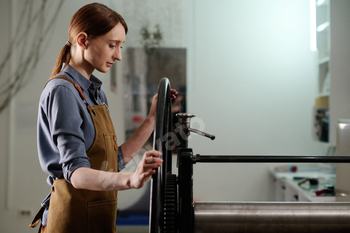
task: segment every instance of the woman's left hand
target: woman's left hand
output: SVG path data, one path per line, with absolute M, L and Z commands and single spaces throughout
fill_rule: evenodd
M 174 89 L 169 90 L 171 91 L 171 99 L 176 99 L 176 95 L 179 93 Z
M 157 102 L 158 94 L 157 94 L 153 97 L 152 102 L 152 103 L 150 111 L 149 116 L 153 116 L 154 117 L 155 115 Z M 176 99 L 176 95 L 179 93 L 174 89 L 172 89 L 170 90 L 171 94 L 171 99 Z

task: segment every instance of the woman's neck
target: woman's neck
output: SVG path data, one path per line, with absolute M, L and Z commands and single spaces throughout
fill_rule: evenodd
M 90 79 L 90 77 L 92 74 L 93 70 L 94 70 L 86 60 L 84 60 L 82 54 L 78 55 L 77 53 L 74 57 L 74 53 L 73 53 L 70 60 L 69 65 L 76 69 L 76 70 L 82 74 L 85 78 Z
M 92 72 L 87 71 L 87 69 L 86 69 L 81 65 L 73 63 L 75 62 L 70 61 L 69 64 L 69 65 L 75 69 L 85 77 L 85 78 L 90 79 L 90 77 L 92 73 Z

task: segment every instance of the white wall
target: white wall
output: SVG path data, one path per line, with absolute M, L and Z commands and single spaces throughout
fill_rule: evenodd
M 331 17 L 330 21 L 331 43 L 330 66 L 331 80 L 330 111 L 331 120 L 330 123 L 331 128 L 330 135 L 331 144 L 344 147 L 345 142 L 348 146 L 350 142 L 346 142 L 344 138 L 340 141 L 337 137 L 342 134 L 336 133 L 336 127 L 339 119 L 350 119 L 350 71 L 349 67 L 350 61 L 350 28 L 348 24 L 350 23 L 350 1 L 344 0 L 338 1 L 330 1 L 330 13 Z M 337 164 L 336 171 L 337 178 L 336 181 L 336 188 L 342 190 L 349 190 L 350 164 Z M 349 197 L 337 197 L 337 201 L 350 201 Z M 347 155 L 340 153 L 337 150 L 337 155 Z
M 349 67 L 350 63 L 350 29 L 349 25 L 350 21 L 350 1 L 346 0 L 341 0 L 337 1 L 330 1 L 330 30 L 331 34 L 330 43 L 330 65 L 329 69 L 331 74 L 330 117 L 330 142 L 332 145 L 336 145 L 336 126 L 338 122 L 338 119 L 350 119 L 350 71 Z
M 8 228 L 2 225 L 4 225 L 16 216 L 16 212 L 12 211 L 11 212 L 6 208 L 7 204 L 7 200 L 8 168 L 7 164 L 9 159 L 8 155 L 9 151 L 9 139 L 8 135 L 9 131 L 9 109 L 7 109 L 0 114 L 0 152 L 0 225 L 1 223 L 0 232 L 11 232 L 4 229 Z M 10 0 L 5 0 L 0 2 L 0 22 L 2 22 L 0 25 L 1 35 L 0 54 L 6 54 L 7 50 L 7 46 L 10 42 L 10 37 L 11 21 L 9 20 L 11 16 L 9 9 L 10 5 Z M 6 77 L 9 73 L 9 66 L 5 66 L 3 69 L 0 77 Z M 0 61 L 2 62 L 3 57 Z
M 315 54 L 310 51 L 309 2 L 304 0 L 290 1 L 267 0 L 263 1 L 247 0 L 243 1 L 237 0 L 216 1 L 212 0 L 201 1 L 197 0 L 190 4 L 193 10 L 192 20 L 193 26 L 189 31 L 193 32 L 189 49 L 188 96 L 188 111 L 197 115 L 203 122 L 199 124 L 193 124 L 193 127 L 205 127 L 205 131 L 216 135 L 215 142 L 193 134 L 190 144 L 196 154 L 281 155 L 324 155 L 324 146 L 312 140 L 312 110 L 316 93 L 317 83 L 315 71 Z M 194 197 L 201 200 L 268 200 L 268 179 L 267 168 L 273 164 L 196 164 L 194 175 Z

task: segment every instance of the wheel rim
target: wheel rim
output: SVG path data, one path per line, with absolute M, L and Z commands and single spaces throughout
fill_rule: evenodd
M 160 220 L 164 218 L 165 195 L 167 184 L 167 175 L 171 173 L 172 150 L 169 141 L 171 138 L 171 100 L 170 83 L 167 78 L 162 78 L 159 84 L 158 91 L 158 95 L 155 120 L 153 144 L 153 149 L 161 151 L 162 155 L 163 163 L 161 167 L 157 169 L 155 174 L 151 177 L 150 209 L 149 230 L 150 233 L 158 233 L 159 231 L 164 232 L 164 222 Z

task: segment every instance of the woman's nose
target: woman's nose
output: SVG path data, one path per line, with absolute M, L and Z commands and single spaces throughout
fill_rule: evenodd
M 114 59 L 119 61 L 123 60 L 122 59 L 121 49 L 119 49 L 115 52 L 114 57 Z

